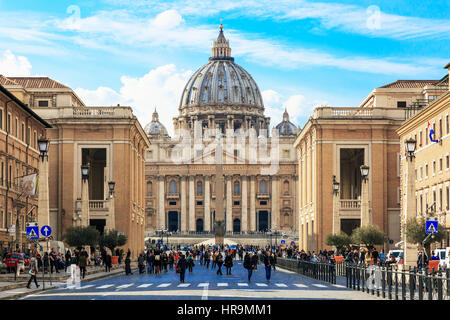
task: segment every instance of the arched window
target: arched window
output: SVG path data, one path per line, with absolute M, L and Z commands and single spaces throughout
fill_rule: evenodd
M 239 195 L 240 193 L 240 183 L 237 181 L 235 181 L 234 186 L 234 195 Z
M 147 183 L 147 195 L 151 196 L 152 194 L 152 183 L 153 182 L 149 181 Z
M 265 194 L 267 193 L 267 184 L 266 180 L 261 180 L 260 183 L 260 193 Z
M 177 192 L 177 185 L 175 180 L 171 180 L 169 186 L 169 193 L 172 194 L 176 194 Z
M 202 183 L 203 182 L 199 181 L 197 183 L 197 195 L 202 195 L 203 191 L 202 193 L 203 190 L 202 189 Z
M 289 181 L 285 180 L 287 181 L 284 181 L 283 186 L 283 193 L 285 194 L 289 194 Z

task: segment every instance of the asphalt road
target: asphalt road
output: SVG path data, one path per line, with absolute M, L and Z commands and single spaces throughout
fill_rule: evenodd
M 199 261 L 195 261 L 195 266 L 192 273 L 186 272 L 185 283 L 180 283 L 178 274 L 170 270 L 159 275 L 149 274 L 140 274 L 136 271 L 131 275 L 122 274 L 95 281 L 82 283 L 80 288 L 72 288 L 62 283 L 58 289 L 45 291 L 24 297 L 25 300 L 174 300 L 200 300 L 231 299 L 235 300 L 268 299 L 335 300 L 374 300 L 378 298 L 366 293 L 350 290 L 341 285 L 333 285 L 296 274 L 292 272 L 279 269 L 272 271 L 271 281 L 267 283 L 263 264 L 259 264 L 258 270 L 254 272 L 251 283 L 247 281 L 247 270 L 243 268 L 242 261 L 234 261 L 234 266 L 232 270 L 232 275 L 226 275 L 225 268 L 222 268 L 223 276 L 216 275 L 217 268 L 213 270 L 200 265 Z

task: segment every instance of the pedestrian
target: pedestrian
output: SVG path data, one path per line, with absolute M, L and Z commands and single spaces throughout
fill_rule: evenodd
M 106 252 L 105 253 L 105 258 L 104 262 L 103 262 L 105 266 L 105 270 L 106 272 L 110 272 L 111 271 L 112 263 L 112 257 L 110 253 L 108 252 L 110 251 Z
M 162 256 L 162 270 L 163 268 L 165 272 L 168 272 L 168 267 L 167 269 L 168 262 L 168 258 L 166 253 L 164 252 Z
M 147 252 L 146 258 L 147 274 L 151 274 L 152 272 L 151 254 L 151 252 L 149 249 Z
M 266 279 L 268 283 L 270 281 L 272 265 L 271 262 L 273 259 L 269 251 L 267 251 L 265 255 L 264 253 L 263 262 L 265 267 L 266 275 Z
M 224 264 L 226 268 L 226 273 L 227 275 L 231 275 L 231 271 L 233 264 L 233 260 L 231 254 L 228 252 L 225 258 Z
M 48 252 L 45 252 L 44 255 L 43 259 L 43 263 L 44 273 L 47 272 L 48 272 L 49 264 L 49 257 Z
M 78 260 L 78 265 L 80 269 L 80 274 L 83 280 L 85 277 L 86 272 L 87 260 L 86 256 L 83 252 L 79 255 Z
M 211 256 L 209 251 L 206 251 L 205 254 L 204 258 L 205 260 L 206 268 L 209 269 L 210 262 Z
M 39 288 L 39 284 L 37 282 L 37 272 L 38 274 L 37 265 L 37 261 L 34 255 L 33 255 L 30 260 L 30 268 L 29 275 L 30 273 L 30 278 L 28 282 L 27 287 L 29 289 L 31 289 L 30 285 L 33 280 L 37 288 Z
M 193 271 L 194 261 L 192 254 L 190 253 L 188 256 L 187 260 L 187 264 L 189 273 L 191 273 Z
M 253 264 L 252 253 L 247 252 L 244 258 L 244 262 L 243 265 L 246 270 L 247 268 L 248 274 L 248 283 L 249 281 L 250 283 L 253 270 Z
M 50 265 L 50 272 L 53 273 L 53 268 L 55 268 L 56 273 L 59 273 L 58 269 L 57 256 L 57 255 L 54 248 L 52 248 L 51 251 L 50 255 L 49 253 Z
M 39 272 L 43 271 L 42 267 L 43 265 L 41 255 L 40 256 L 39 252 L 37 252 L 36 256 L 38 271 Z
M 180 275 L 180 282 L 183 283 L 184 283 L 185 274 L 186 268 L 186 264 L 187 262 L 184 256 L 184 255 L 181 254 L 176 265 L 176 273 L 177 271 Z
M 172 251 L 171 251 L 168 258 L 168 262 L 170 270 L 173 270 L 174 260 L 174 255 Z
M 145 273 L 144 272 L 144 260 L 145 262 L 143 254 L 141 253 L 138 258 L 138 264 L 139 274 Z
M 216 260 L 217 256 L 216 252 L 213 252 L 212 255 L 212 264 L 211 268 L 214 269 L 215 269 L 216 264 Z
M 125 260 L 125 269 L 126 275 L 131 274 L 133 274 L 131 270 L 131 260 L 130 255 L 131 257 L 131 252 L 132 251 L 128 250 Z
M 70 263 L 71 259 L 71 253 L 69 249 L 68 249 L 65 255 L 65 272 L 67 272 L 67 268 L 70 266 L 71 262 Z
M 271 257 L 272 259 L 272 265 L 274 272 L 276 269 L 277 257 L 275 253 L 272 253 Z
M 257 252 L 251 254 L 253 255 L 251 256 L 253 268 L 252 270 L 258 271 L 257 270 L 258 260 L 258 256 Z
M 216 260 L 215 260 L 218 267 L 218 269 L 216 273 L 218 275 L 223 275 L 222 272 L 221 268 L 223 264 L 223 258 L 221 253 L 220 253 L 216 256 Z
M 161 266 L 161 255 L 159 249 L 156 249 L 155 252 L 155 259 L 154 263 L 155 267 L 155 274 L 159 274 Z

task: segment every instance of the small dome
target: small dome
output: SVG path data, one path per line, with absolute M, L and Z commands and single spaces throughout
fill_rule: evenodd
M 289 116 L 286 109 L 285 108 L 285 112 L 283 114 L 283 121 L 276 126 L 276 128 L 279 132 L 280 135 L 295 135 L 297 132 L 297 128 L 293 123 L 289 121 Z
M 152 116 L 152 121 L 145 126 L 144 131 L 148 136 L 163 136 L 168 137 L 168 133 L 164 125 L 159 122 L 159 117 L 157 112 L 156 111 L 156 107 L 155 110 Z

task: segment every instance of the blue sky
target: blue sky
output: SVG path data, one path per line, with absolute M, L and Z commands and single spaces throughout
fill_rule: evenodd
M 225 36 L 229 39 L 235 61 L 249 71 L 262 91 L 267 115 L 272 118 L 272 126 L 280 121 L 283 110 L 286 106 L 294 123 L 302 127 L 315 106 L 326 103 L 332 106 L 356 106 L 372 89 L 399 79 L 439 79 L 445 75 L 444 65 L 449 62 L 450 8 L 448 1 L 420 1 L 411 6 L 411 1 L 355 1 L 247 0 L 243 1 L 181 0 L 166 1 L 134 0 L 73 1 L 28 0 L 12 1 L 0 0 L 0 74 L 12 76 L 48 76 L 73 88 L 88 105 L 131 105 L 144 127 L 156 106 L 159 111 L 160 119 L 172 133 L 172 118 L 177 115 L 177 109 L 182 89 L 192 72 L 207 62 L 213 40 L 217 37 L 219 23 L 223 20 Z

